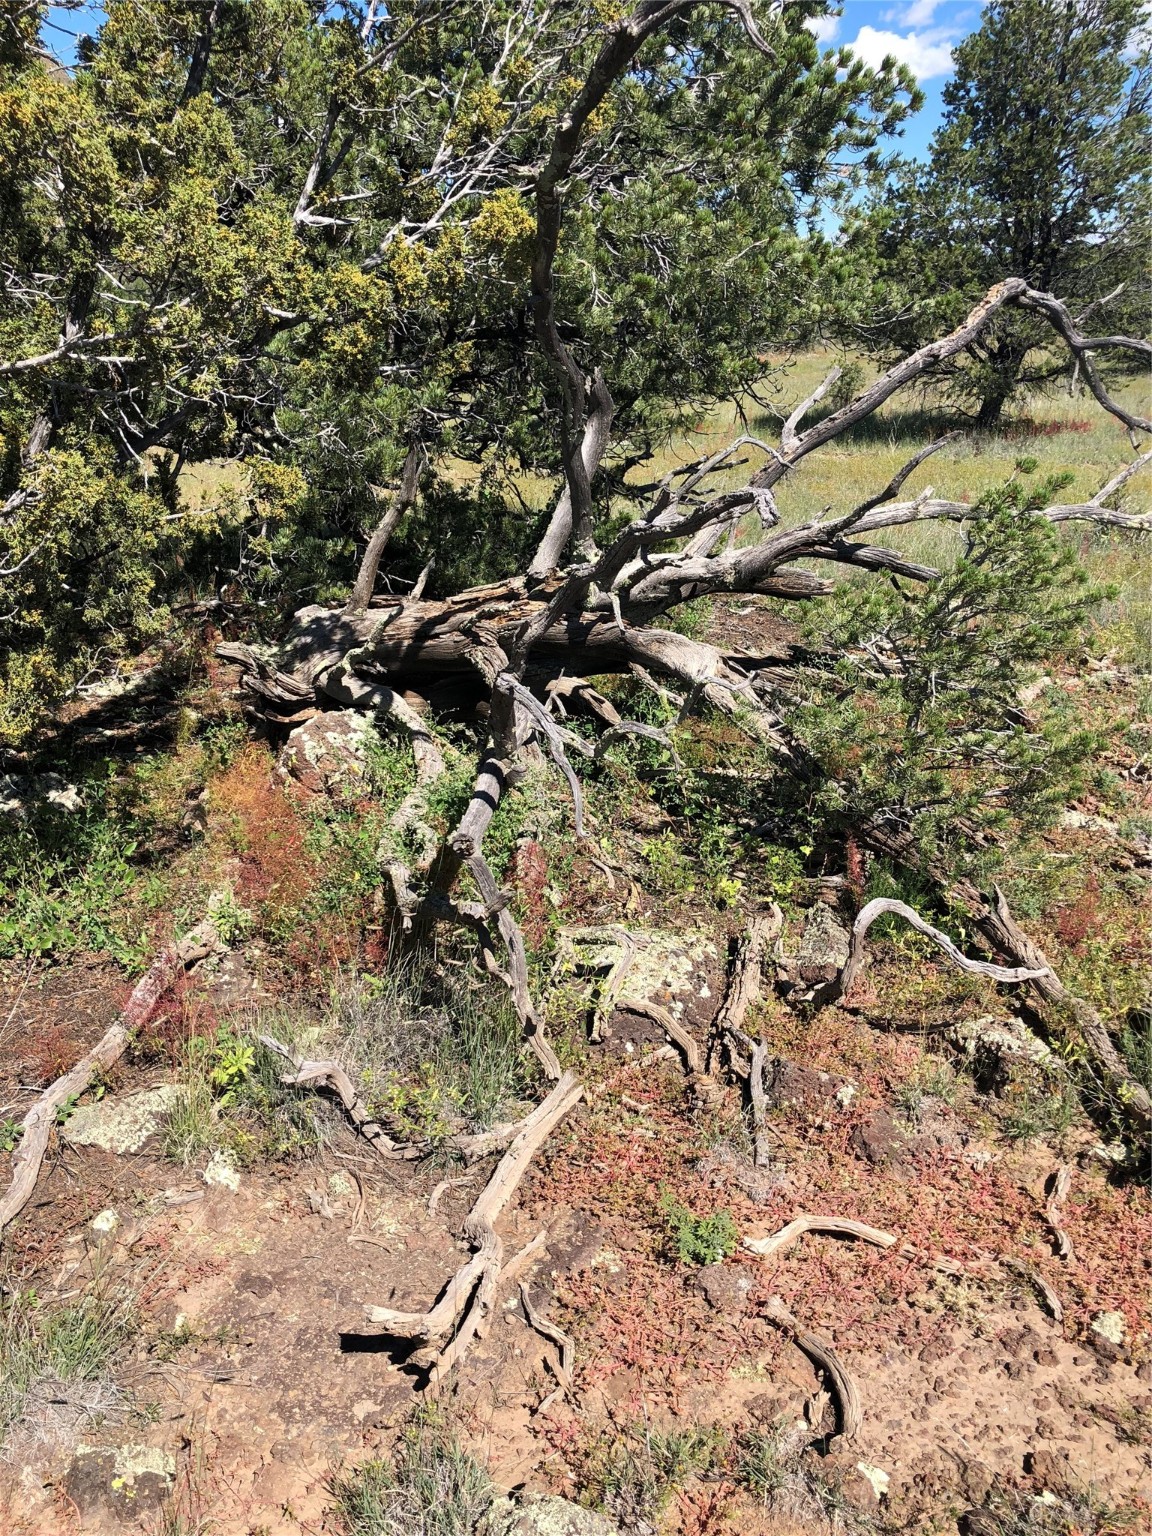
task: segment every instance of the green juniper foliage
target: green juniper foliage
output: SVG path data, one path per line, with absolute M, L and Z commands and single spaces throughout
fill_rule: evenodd
M 542 514 L 519 494 L 520 477 L 557 474 L 558 442 L 539 425 L 556 403 L 551 367 L 531 342 L 527 268 L 535 224 L 530 189 L 542 155 L 619 8 L 588 0 L 528 12 L 516 1 L 329 5 L 326 0 L 224 0 L 208 9 L 173 0 L 112 0 L 74 71 L 55 66 L 38 40 L 44 4 L 24 6 L 0 39 L 0 312 L 0 747 L 25 740 L 54 699 L 166 629 L 171 599 L 223 596 L 271 619 L 307 600 L 341 597 L 411 444 L 422 448 L 421 508 L 398 529 L 388 561 L 396 577 L 411 577 L 434 555 L 438 590 L 519 569 Z M 557 274 L 568 344 L 612 377 L 620 455 L 635 463 L 707 402 L 745 389 L 762 371 L 762 338 L 801 339 L 814 323 L 822 283 L 844 284 L 852 259 L 805 243 L 804 221 L 883 169 L 875 146 L 919 100 L 908 72 L 821 53 L 805 21 L 824 6 L 803 0 L 768 18 L 773 58 L 755 52 L 732 12 L 703 5 L 675 21 L 614 86 L 587 132 L 570 180 Z

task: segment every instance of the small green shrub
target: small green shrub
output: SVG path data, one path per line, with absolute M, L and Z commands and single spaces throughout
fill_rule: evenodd
M 705 1265 L 720 1262 L 736 1250 L 738 1243 L 738 1231 L 730 1212 L 722 1209 L 704 1217 L 697 1217 L 669 1193 L 661 1199 L 660 1207 L 666 1218 L 673 1247 L 680 1262 L 695 1265 Z
M 405 1433 L 390 1460 L 374 1459 L 337 1476 L 332 1485 L 337 1510 L 347 1536 L 472 1536 L 493 1501 L 492 1485 L 485 1469 L 461 1447 L 457 1439 L 439 1426 L 416 1425 Z
M 668 1431 L 655 1430 L 645 1419 L 605 1428 L 588 1449 L 582 1477 L 584 1501 L 603 1508 L 630 1528 L 656 1521 L 674 1489 L 692 1477 L 705 1473 L 722 1459 L 724 1444 L 721 1432 L 696 1426 Z
M 670 895 L 684 894 L 694 889 L 694 873 L 691 862 L 680 840 L 674 832 L 669 829 L 656 838 L 646 841 L 642 846 L 641 851 L 655 886 L 660 892 Z

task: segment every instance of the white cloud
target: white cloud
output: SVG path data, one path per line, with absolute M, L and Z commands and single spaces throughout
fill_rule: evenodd
M 840 23 L 840 18 L 833 15 L 826 15 L 808 19 L 804 24 L 813 34 L 819 43 L 832 43 L 838 35 Z
M 899 14 L 899 19 L 902 24 L 911 28 L 926 26 L 931 22 L 941 0 L 911 0 L 910 4 Z
M 856 56 L 872 67 L 878 67 L 884 58 L 889 55 L 908 65 L 919 81 L 952 73 L 952 44 L 937 31 L 926 34 L 909 33 L 905 34 L 881 30 L 866 25 L 861 28 L 855 41 L 849 45 Z

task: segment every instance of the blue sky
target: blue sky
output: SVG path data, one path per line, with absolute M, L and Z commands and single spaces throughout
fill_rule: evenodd
M 814 30 L 825 45 L 847 45 L 868 63 L 876 66 L 887 53 L 911 67 L 927 99 L 921 112 L 907 123 L 899 146 L 904 153 L 923 159 L 942 112 L 941 91 L 952 71 L 951 50 L 961 39 L 979 27 L 982 5 L 974 0 L 842 0 L 842 15 L 816 24 Z
M 888 52 L 911 67 L 926 95 L 926 104 L 921 113 L 907 124 L 900 145 L 902 152 L 922 158 L 941 114 L 941 90 L 951 70 L 951 47 L 979 26 L 980 0 L 842 0 L 842 15 L 815 25 L 818 38 L 828 46 L 846 44 L 867 62 L 876 65 Z M 74 58 L 75 34 L 96 29 L 102 14 L 97 5 L 82 5 L 75 9 L 50 7 L 45 41 L 65 63 Z

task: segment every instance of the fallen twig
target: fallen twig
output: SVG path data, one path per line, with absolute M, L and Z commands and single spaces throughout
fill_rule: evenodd
M 128 1045 L 131 1032 L 148 1022 L 160 1000 L 178 974 L 194 962 L 224 948 L 211 921 L 206 919 L 179 941 L 163 950 L 134 988 L 119 1019 L 81 1060 L 44 1090 L 22 1120 L 20 1140 L 12 1156 L 12 1178 L 8 1191 L 0 1202 L 0 1234 L 23 1209 L 34 1190 L 59 1108 L 85 1091 L 98 1071 L 109 1069 L 120 1057 Z
M 765 1304 L 763 1316 L 789 1333 L 795 1343 L 824 1372 L 837 1400 L 839 1413 L 839 1432 L 848 1443 L 856 1438 L 862 1423 L 862 1408 L 859 1393 L 852 1378 L 830 1344 L 817 1335 L 806 1331 L 778 1296 L 772 1296 Z
M 532 1304 L 528 1284 L 522 1281 L 519 1288 L 526 1318 L 530 1326 L 544 1337 L 557 1345 L 559 1352 L 558 1361 L 547 1361 L 557 1380 L 559 1386 L 538 1405 L 536 1413 L 544 1412 L 559 1396 L 569 1393 L 572 1386 L 575 1353 L 573 1341 L 566 1333 L 535 1310 Z
M 455 1336 L 431 1358 L 428 1387 L 435 1388 L 458 1361 L 490 1312 L 503 1271 L 503 1243 L 493 1224 L 513 1196 L 534 1155 L 557 1124 L 583 1096 L 583 1088 L 571 1071 L 565 1072 L 545 1100 L 521 1124 L 518 1133 L 464 1222 L 463 1233 L 476 1251 L 452 1277 L 438 1301 L 425 1313 L 407 1313 L 370 1305 L 365 1306 L 366 1320 L 397 1336 L 420 1339 L 434 1343 L 456 1328 Z
M 1073 1170 L 1069 1164 L 1062 1164 L 1052 1178 L 1052 1186 L 1046 1205 L 1046 1216 L 1056 1239 L 1058 1256 L 1064 1261 L 1072 1261 L 1075 1256 L 1074 1246 L 1067 1232 L 1062 1225 L 1062 1208 L 1069 1192 Z

